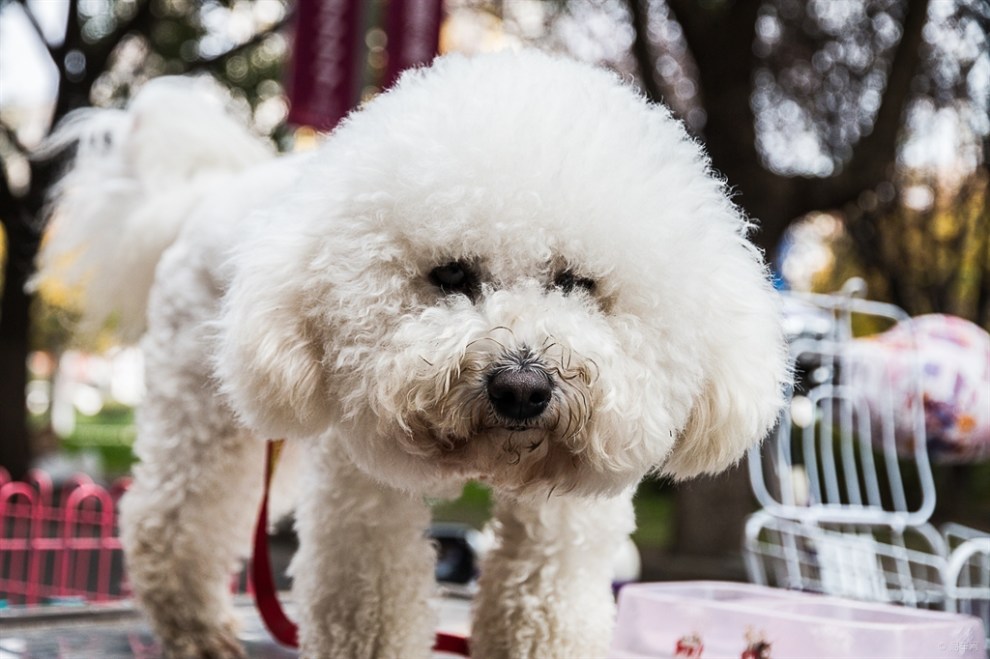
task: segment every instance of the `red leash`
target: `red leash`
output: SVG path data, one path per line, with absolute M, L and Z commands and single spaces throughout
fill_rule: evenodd
M 256 606 L 265 625 L 277 642 L 290 647 L 298 647 L 298 628 L 286 615 L 278 599 L 270 564 L 267 533 L 268 523 L 267 510 L 270 484 L 281 446 L 281 440 L 268 442 L 266 458 L 266 472 L 264 492 L 254 536 L 253 559 L 251 563 L 251 576 L 253 581 Z M 437 632 L 433 651 L 470 657 L 468 639 L 462 636 L 442 632 Z
M 253 558 L 251 564 L 251 575 L 254 587 L 254 595 L 257 608 L 265 625 L 276 640 L 284 645 L 298 648 L 298 638 L 297 627 L 286 615 L 278 599 L 270 564 L 268 542 L 268 517 L 267 512 L 270 485 L 282 440 L 268 442 L 267 446 L 264 491 L 254 536 Z

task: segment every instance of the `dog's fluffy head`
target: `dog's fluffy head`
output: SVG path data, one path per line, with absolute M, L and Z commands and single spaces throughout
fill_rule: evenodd
M 219 376 L 243 421 L 267 436 L 325 435 L 364 469 L 394 485 L 418 490 L 454 478 L 478 478 L 510 490 L 610 493 L 631 485 L 653 468 L 681 478 L 726 468 L 765 433 L 776 417 L 786 370 L 776 301 L 759 254 L 746 240 L 747 223 L 733 206 L 702 152 L 664 108 L 647 103 L 611 73 L 533 52 L 473 58 L 447 57 L 403 77 L 398 86 L 346 120 L 311 161 L 293 199 L 280 200 L 266 230 L 238 250 L 222 319 Z

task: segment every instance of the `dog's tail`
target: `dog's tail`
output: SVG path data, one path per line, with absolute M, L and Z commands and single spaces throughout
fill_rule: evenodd
M 38 272 L 31 284 L 36 288 L 51 280 L 81 298 L 79 330 L 91 332 L 110 325 L 124 341 L 136 340 L 144 330 L 147 301 L 157 263 L 166 249 L 173 243 L 195 204 L 226 178 L 274 155 L 271 148 L 228 112 L 216 82 L 187 78 L 160 78 L 147 83 L 124 110 L 86 109 L 69 114 L 41 149 L 41 158 L 75 148 L 72 165 L 51 191 L 48 216 L 50 222 L 37 260 Z

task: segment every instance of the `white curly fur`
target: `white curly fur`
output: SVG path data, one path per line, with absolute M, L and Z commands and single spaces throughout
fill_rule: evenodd
M 452 493 L 472 478 L 493 486 L 498 544 L 484 565 L 471 645 L 477 657 L 597 656 L 607 649 L 613 613 L 608 565 L 617 547 L 634 526 L 630 497 L 636 483 L 651 470 L 680 478 L 725 469 L 761 438 L 776 418 L 786 371 L 777 305 L 760 255 L 745 237 L 749 228 L 700 149 L 663 107 L 648 104 L 612 73 L 534 52 L 474 57 L 449 56 L 403 77 L 397 87 L 350 117 L 313 154 L 274 159 L 222 114 L 202 111 L 178 82 L 152 83 L 114 123 L 95 182 L 110 172 L 129 196 L 109 215 L 94 211 L 115 198 L 110 186 L 75 187 L 88 152 L 58 192 L 55 227 L 41 264 L 56 264 L 79 245 L 58 239 L 62 230 L 93 240 L 73 267 L 84 273 L 132 238 L 136 217 L 156 239 L 127 244 L 131 263 L 157 264 L 154 276 L 116 276 L 140 300 L 150 291 L 145 338 L 149 396 L 140 414 L 136 482 L 125 498 L 122 523 L 132 585 L 174 656 L 225 656 L 238 652 L 225 589 L 229 573 L 245 549 L 260 494 L 262 438 L 287 437 L 300 456 L 299 553 L 293 563 L 304 657 L 412 657 L 429 655 L 433 553 L 422 532 L 430 517 L 423 497 Z M 537 373 L 549 383 L 544 408 L 513 419 L 498 405 L 491 385 L 497 371 Z M 455 292 L 440 290 L 433 269 L 453 261 L 470 273 L 472 285 Z M 100 114 L 72 124 L 66 139 L 100 132 Z

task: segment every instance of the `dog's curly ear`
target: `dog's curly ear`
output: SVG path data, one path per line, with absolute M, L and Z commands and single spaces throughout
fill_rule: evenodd
M 735 464 L 750 447 L 760 442 L 775 423 L 783 402 L 784 385 L 790 376 L 779 310 L 779 298 L 769 282 L 759 252 L 739 235 L 735 244 L 719 252 L 719 259 L 704 282 L 705 319 L 699 333 L 704 352 L 704 382 L 702 394 L 695 402 L 689 420 L 662 469 L 663 473 L 678 479 L 686 479 L 705 473 L 717 473 Z
M 307 300 L 313 297 L 313 281 L 305 274 L 312 247 L 289 232 L 249 242 L 238 250 L 229 265 L 230 285 L 224 296 L 218 326 L 215 370 L 222 390 L 241 421 L 248 427 L 267 438 L 308 436 L 323 430 L 329 422 L 327 400 L 327 380 L 323 366 L 325 344 L 314 321 L 306 318 Z

